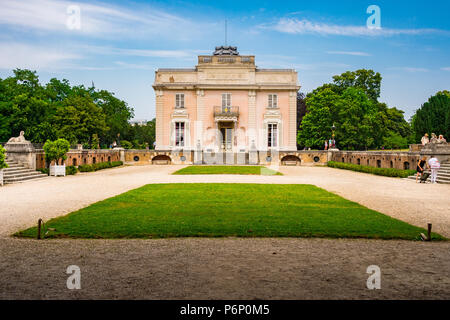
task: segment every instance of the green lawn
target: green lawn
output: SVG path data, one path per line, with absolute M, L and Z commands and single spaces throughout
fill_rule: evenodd
M 208 174 L 226 174 L 249 175 L 282 175 L 281 173 L 265 167 L 263 166 L 191 166 L 178 170 L 172 174 L 181 175 Z
M 48 221 L 45 227 L 51 229 L 46 237 L 53 238 L 154 238 L 177 237 L 298 237 L 359 238 L 404 239 L 418 239 L 419 233 L 425 230 L 389 217 L 311 185 L 241 184 L 151 184 L 94 204 L 65 216 Z M 23 237 L 35 237 L 38 230 L 34 227 L 14 234 Z M 435 239 L 443 239 L 440 235 L 434 234 Z

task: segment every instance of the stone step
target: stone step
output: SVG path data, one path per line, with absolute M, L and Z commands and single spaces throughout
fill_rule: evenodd
M 14 178 L 24 177 L 31 176 L 33 176 L 39 175 L 43 174 L 37 171 L 26 171 L 28 172 L 12 173 L 4 173 L 4 177 L 5 179 Z
M 24 177 L 8 178 L 4 178 L 4 183 L 7 184 L 23 182 L 31 180 L 44 179 L 48 178 L 48 176 L 44 174 L 39 174 L 37 175 L 28 176 Z
M 19 173 L 30 172 L 34 172 L 34 170 L 32 170 L 25 168 L 21 167 L 23 168 L 8 168 L 4 169 L 4 174 L 10 174 Z
M 438 183 L 443 184 L 450 184 L 450 178 L 442 178 L 438 176 L 436 180 Z M 415 180 L 416 178 L 416 176 L 409 176 L 408 179 Z M 429 177 L 427 180 L 427 182 L 431 182 L 431 178 Z
M 23 166 L 19 164 L 8 164 L 8 168 L 22 168 Z

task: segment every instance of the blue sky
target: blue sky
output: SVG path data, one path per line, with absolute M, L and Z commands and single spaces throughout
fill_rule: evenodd
M 197 54 L 210 54 L 216 46 L 224 44 L 224 19 L 228 20 L 228 44 L 237 46 L 240 54 L 256 54 L 256 64 L 262 68 L 294 68 L 298 71 L 301 90 L 306 93 L 331 80 L 333 75 L 361 68 L 371 68 L 383 75 L 381 100 L 405 111 L 407 120 L 421 104 L 438 91 L 450 88 L 450 21 L 448 17 L 450 10 L 450 1 L 324 1 L 120 1 L 96 2 L 41 0 L 0 0 L 0 78 L 8 77 L 14 68 L 29 68 L 38 72 L 43 83 L 54 77 L 67 79 L 73 84 L 91 85 L 92 80 L 98 88 L 110 90 L 135 109 L 135 119 L 152 119 L 155 114 L 153 83 L 155 69 L 163 67 L 194 67 Z M 379 6 L 381 14 L 381 29 L 368 29 L 365 23 L 370 15 L 366 11 L 371 4 Z M 80 8 L 80 28 L 69 28 L 71 13 L 71 5 Z

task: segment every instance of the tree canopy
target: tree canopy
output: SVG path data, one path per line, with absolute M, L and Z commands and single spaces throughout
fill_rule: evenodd
M 136 128 L 129 124 L 129 120 L 134 116 L 134 110 L 124 101 L 119 99 L 112 93 L 106 90 L 97 90 L 94 86 L 87 88 L 82 85 L 72 86 L 67 79 L 59 80 L 53 77 L 47 84 L 41 85 L 36 71 L 15 69 L 12 76 L 5 79 L 0 79 L 0 141 L 6 141 L 13 136 L 17 136 L 23 130 L 27 138 L 33 142 L 42 143 L 48 140 L 55 140 L 59 138 L 67 139 L 71 144 L 80 143 L 89 146 L 93 143 L 105 147 L 116 141 L 119 133 L 121 139 L 132 141 L 135 147 L 148 144 L 152 147 L 155 137 L 153 124 Z M 98 141 L 92 141 L 95 136 Z
M 427 132 L 431 137 L 431 133 L 440 134 L 444 135 L 447 139 L 450 138 L 450 92 L 446 90 L 437 93 L 428 99 L 415 113 L 412 118 L 412 128 L 416 142 L 420 141 L 421 137 Z
M 362 150 L 370 148 L 393 147 L 406 147 L 411 133 L 410 127 L 403 116 L 403 111 L 394 108 L 390 108 L 384 103 L 378 102 L 381 86 L 381 75 L 371 70 L 362 69 L 353 72 L 349 71 L 333 77 L 333 83 L 325 84 L 317 88 L 307 95 L 305 100 L 306 108 L 306 114 L 303 118 L 298 133 L 298 144 L 303 147 L 323 148 L 325 142 L 331 138 L 332 131 L 331 126 L 336 125 L 335 138 L 338 147 L 349 150 Z

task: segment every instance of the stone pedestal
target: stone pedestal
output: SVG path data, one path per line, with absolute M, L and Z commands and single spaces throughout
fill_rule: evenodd
M 249 152 L 249 164 L 252 165 L 256 165 L 259 163 L 258 158 L 258 152 L 256 148 L 256 146 L 254 141 L 253 139 Z
M 29 169 L 36 170 L 36 152 L 34 147 L 30 141 L 25 140 L 23 133 L 22 131 L 19 137 L 11 138 L 5 145 L 6 152 L 9 160 L 16 161 L 20 164 Z
M 203 156 L 200 143 L 198 141 L 196 148 L 194 152 L 194 165 L 199 165 L 203 164 Z
M 125 149 L 120 147 L 118 148 L 114 148 L 114 150 L 118 150 L 119 152 L 120 162 L 121 160 L 124 164 L 125 162 Z

